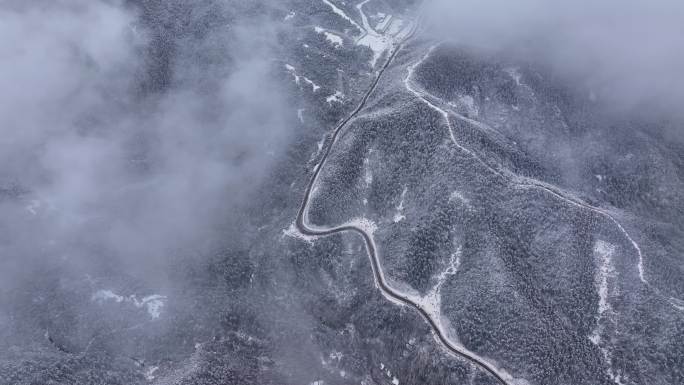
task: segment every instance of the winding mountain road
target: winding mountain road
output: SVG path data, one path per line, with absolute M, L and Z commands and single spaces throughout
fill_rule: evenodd
M 450 339 L 438 320 L 439 312 L 436 314 L 410 295 L 392 288 L 386 279 L 373 236 L 373 230 L 360 223 L 353 222 L 333 227 L 320 227 L 308 223 L 309 203 L 315 192 L 318 179 L 333 149 L 345 127 L 353 120 L 366 105 L 370 97 L 376 89 L 380 80 L 387 69 L 404 46 L 416 33 L 418 26 L 417 22 L 412 25 L 411 29 L 392 49 L 388 58 L 382 67 L 377 71 L 376 76 L 356 108 L 334 128 L 328 140 L 321 161 L 314 167 L 314 171 L 306 187 L 305 194 L 296 218 L 296 228 L 302 235 L 315 238 L 344 233 L 355 233 L 363 238 L 369 257 L 375 283 L 383 296 L 394 303 L 411 308 L 420 314 L 430 327 L 435 338 L 449 354 L 463 358 L 492 376 L 503 385 L 513 385 L 516 381 L 511 375 L 495 366 L 482 357 Z M 536 180 L 514 174 L 507 170 L 492 166 L 479 157 L 475 152 L 460 145 L 456 140 L 450 120 L 450 115 L 487 130 L 481 123 L 439 106 L 445 103 L 413 84 L 412 79 L 415 68 L 428 58 L 435 47 L 433 46 L 423 58 L 416 63 L 408 67 L 408 74 L 405 80 L 406 89 L 433 109 L 442 114 L 447 124 L 452 141 L 457 147 L 472 156 L 490 171 L 506 180 L 519 188 L 539 189 L 570 205 L 596 213 L 612 222 L 632 245 L 638 256 L 638 276 L 645 285 L 659 293 L 647 280 L 644 273 L 642 252 L 638 244 L 630 235 L 619 221 L 608 210 L 588 204 L 572 194 L 561 191 L 558 187 Z M 365 2 L 358 7 L 362 13 L 361 7 Z M 676 299 L 670 297 L 670 302 Z
M 377 73 L 376 77 L 356 108 L 336 126 L 326 146 L 325 151 L 308 184 L 296 220 L 296 227 L 301 234 L 311 237 L 321 237 L 348 232 L 358 234 L 363 238 L 369 257 L 376 286 L 380 289 L 384 297 L 395 303 L 412 308 L 422 316 L 431 328 L 433 334 L 443 347 L 452 354 L 463 358 L 495 377 L 497 381 L 503 385 L 510 385 L 511 376 L 503 373 L 492 364 L 450 340 L 446 333 L 441 327 L 439 321 L 434 319 L 430 312 L 421 305 L 410 298 L 410 296 L 391 287 L 387 282 L 378 254 L 376 245 L 371 232 L 359 225 L 349 224 L 328 228 L 321 228 L 307 223 L 310 199 L 314 192 L 316 183 L 335 144 L 346 125 L 364 108 L 370 96 L 376 89 L 380 80 L 387 69 L 408 40 L 414 36 L 418 27 L 417 22 L 412 25 L 411 30 L 393 49 L 385 63 Z

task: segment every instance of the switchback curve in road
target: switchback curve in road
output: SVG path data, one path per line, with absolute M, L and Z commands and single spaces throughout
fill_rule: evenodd
M 411 308 L 419 313 L 429 325 L 434 336 L 443 347 L 452 354 L 465 359 L 494 377 L 501 385 L 510 385 L 511 376 L 502 372 L 493 365 L 482 358 L 450 340 L 445 331 L 441 328 L 440 324 L 423 306 L 416 302 L 407 295 L 391 287 L 385 278 L 372 233 L 358 225 L 350 224 L 329 228 L 321 228 L 307 224 L 309 202 L 320 174 L 340 134 L 349 122 L 356 117 L 365 106 L 371 94 L 375 91 L 382 76 L 408 40 L 415 35 L 419 23 L 415 22 L 409 33 L 394 47 L 385 63 L 378 72 L 371 85 L 355 109 L 335 127 L 327 144 L 323 155 L 307 185 L 302 203 L 297 214 L 296 223 L 297 230 L 303 235 L 313 237 L 323 237 L 346 232 L 360 235 L 363 239 L 370 259 L 373 275 L 376 285 L 385 297 L 391 301 Z

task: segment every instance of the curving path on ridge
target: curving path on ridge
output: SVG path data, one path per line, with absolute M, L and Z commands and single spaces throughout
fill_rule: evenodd
M 296 218 L 296 228 L 302 235 L 313 237 L 322 237 L 346 232 L 358 234 L 363 238 L 370 260 L 374 279 L 383 296 L 395 303 L 412 308 L 422 316 L 430 327 L 434 336 L 441 345 L 452 354 L 463 358 L 490 374 L 502 385 L 510 385 L 511 376 L 502 372 L 483 358 L 450 340 L 438 321 L 420 304 L 414 301 L 410 296 L 391 287 L 386 280 L 382 266 L 379 260 L 377 249 L 371 230 L 362 225 L 352 223 L 329 228 L 317 227 L 308 223 L 309 202 L 315 190 L 315 186 L 319 176 L 329 156 L 341 133 L 346 126 L 365 106 L 371 94 L 375 91 L 382 76 L 407 41 L 413 37 L 416 32 L 418 23 L 416 21 L 410 31 L 394 48 L 383 66 L 377 73 L 376 77 L 358 105 L 351 113 L 336 126 L 326 146 L 325 151 L 312 176 L 306 188 L 304 197 Z
M 405 88 L 417 98 L 434 110 L 441 114 L 446 123 L 452 143 L 458 148 L 468 154 L 489 171 L 510 183 L 515 187 L 523 189 L 535 189 L 543 191 L 561 201 L 582 210 L 587 210 L 606 218 L 614 224 L 632 246 L 638 256 L 637 268 L 640 281 L 657 295 L 666 298 L 667 296 L 662 294 L 660 290 L 649 282 L 645 275 L 643 254 L 639 245 L 610 211 L 587 203 L 570 193 L 562 190 L 556 186 L 528 177 L 522 176 L 489 164 L 473 151 L 461 145 L 456 139 L 450 119 L 451 115 L 482 130 L 496 132 L 485 124 L 457 113 L 448 107 L 439 107 L 438 104 L 444 106 L 444 101 L 414 84 L 412 80 L 416 68 L 429 58 L 439 43 L 430 47 L 425 55 L 417 62 L 408 67 L 407 75 L 404 79 Z M 684 301 L 670 296 L 666 301 L 677 310 L 684 311 Z

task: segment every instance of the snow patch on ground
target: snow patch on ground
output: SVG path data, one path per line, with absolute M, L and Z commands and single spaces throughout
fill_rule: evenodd
M 391 371 L 387 366 L 387 369 L 383 363 L 380 363 L 380 368 L 382 372 L 387 378 L 391 378 L 392 380 L 391 379 L 392 384 L 397 385 L 399 385 L 399 381 L 397 377 L 396 376 L 392 376 L 392 372 Z
M 607 312 L 611 312 L 612 309 L 608 301 L 609 291 L 609 284 L 608 280 L 614 278 L 616 274 L 612 261 L 612 257 L 615 250 L 615 246 L 609 243 L 600 240 L 596 242 L 594 249 L 594 253 L 598 263 L 598 268 L 595 277 L 595 283 L 599 296 L 599 308 L 598 313 L 600 318 Z
M 160 368 L 157 366 L 151 366 L 147 368 L 144 373 L 144 376 L 146 380 L 151 381 L 155 379 L 155 375 L 153 374 Z
M 681 300 L 673 297 L 670 297 L 669 301 L 673 307 L 680 311 L 684 311 L 684 301 Z
M 303 111 L 304 113 L 305 109 L 298 109 L 297 111 L 297 115 L 300 122 L 303 123 L 304 123 Z
M 335 360 L 339 362 L 340 362 L 344 355 L 340 352 L 338 351 L 334 351 L 329 354 L 329 356 L 331 361 Z
M 300 85 L 300 78 L 297 74 L 295 67 L 289 64 L 285 64 L 285 67 L 288 72 L 292 75 L 297 85 Z
M 141 301 L 137 301 L 133 298 L 135 306 L 140 308 L 145 307 L 149 315 L 154 319 L 160 318 L 162 307 L 163 309 L 165 296 L 155 295 L 157 294 L 143 297 Z
M 457 191 L 453 191 L 450 195 L 449 198 L 449 202 L 459 201 L 462 203 L 466 205 L 470 205 L 470 200 L 464 197 L 461 192 Z
M 300 90 L 301 88 L 301 82 L 302 80 L 311 86 L 314 93 L 320 89 L 320 86 L 319 86 L 314 82 L 308 78 L 304 76 L 300 76 L 297 72 L 295 67 L 289 64 L 285 64 L 286 69 L 293 77 L 296 85 L 300 86 Z
M 337 91 L 332 95 L 331 95 L 326 98 L 326 102 L 329 104 L 331 104 L 334 102 L 341 103 L 345 96 L 342 92 L 338 91 Z
M 348 222 L 347 225 L 357 227 L 359 228 L 371 236 L 374 234 L 377 229 L 377 225 L 372 221 L 366 218 L 356 218 Z
M 313 87 L 312 88 L 312 89 L 314 93 L 318 91 L 321 87 L 317 85 L 317 84 L 306 77 L 303 77 L 305 81 L 306 82 Z
M 350 23 L 351 24 L 361 32 L 363 33 L 365 32 L 363 28 L 350 17 L 342 10 L 330 1 L 328 0 L 322 0 L 323 2 L 331 8 L 333 12 Z
M 364 182 L 366 186 L 367 187 L 368 187 L 372 184 L 373 180 L 373 175 L 370 167 L 370 163 L 369 158 L 365 158 L 363 162 L 364 164 Z
M 316 237 L 308 236 L 300 232 L 294 222 L 287 228 L 282 231 L 284 237 L 289 237 L 299 239 L 305 242 L 312 246 Z
M 291 11 L 284 17 L 284 21 L 287 21 L 291 19 L 296 16 L 296 12 L 295 11 Z
M 319 34 L 323 34 L 327 41 L 329 41 L 333 46 L 337 47 L 341 47 L 343 44 L 343 38 L 340 36 L 336 34 L 330 32 L 320 27 L 316 26 L 315 28 L 314 26 L 315 31 Z
M 125 298 L 122 296 L 115 294 L 113 291 L 109 290 L 99 290 L 92 296 L 91 300 L 101 303 L 105 302 L 109 300 L 113 300 L 118 303 L 122 302 Z
M 161 295 L 155 294 L 146 296 L 139 300 L 136 295 L 131 295 L 127 297 L 122 296 L 115 293 L 111 290 L 99 290 L 92 295 L 91 300 L 96 302 L 101 305 L 109 301 L 113 301 L 117 303 L 127 303 L 139 308 L 145 308 L 147 312 L 152 319 L 158 319 L 165 304 L 166 297 Z
M 330 32 L 324 32 L 324 35 L 328 41 L 332 43 L 334 46 L 339 47 L 343 45 L 343 41 L 342 37 Z
M 437 282 L 429 292 L 423 298 L 417 298 L 416 302 L 437 322 L 440 327 L 443 327 L 441 313 L 441 289 L 443 285 L 449 277 L 455 275 L 458 271 L 460 264 L 461 249 L 460 247 L 451 255 L 447 267 L 436 278 Z
M 399 205 L 396 208 L 396 212 L 393 218 L 393 223 L 397 223 L 405 219 L 406 218 L 404 214 L 403 214 L 405 198 L 407 191 L 407 187 L 405 186 L 401 194 L 400 201 Z
M 589 337 L 590 341 L 599 348 L 603 356 L 607 366 L 607 373 L 616 385 L 623 385 L 620 374 L 616 374 L 613 369 L 611 364 L 612 360 L 612 354 L 604 344 L 601 337 L 604 327 L 603 321 L 614 322 L 615 313 L 609 301 L 609 297 L 618 294 L 614 282 L 617 276 L 613 263 L 613 256 L 616 249 L 615 245 L 609 243 L 598 239 L 594 246 L 594 256 L 597 266 L 595 274 L 595 286 L 599 295 L 598 312 L 596 318 L 597 326 Z

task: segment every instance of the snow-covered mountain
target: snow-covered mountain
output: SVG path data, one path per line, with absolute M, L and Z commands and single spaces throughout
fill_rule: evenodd
M 4 109 L 0 192 L 0 384 L 395 384 L 678 384 L 684 382 L 684 242 L 684 146 L 679 119 L 669 115 L 613 109 L 588 83 L 572 82 L 535 58 L 477 48 L 443 36 L 424 12 L 424 4 L 411 0 L 166 1 L 146 0 L 0 4 L 0 13 L 12 22 L 1 28 L 24 43 L 0 46 L 18 65 L 1 67 L 0 81 L 14 88 L 15 96 Z M 47 19 L 43 33 L 29 33 L 34 22 Z M 37 75 L 21 77 L 30 64 Z M 43 48 L 55 65 L 35 52 Z

